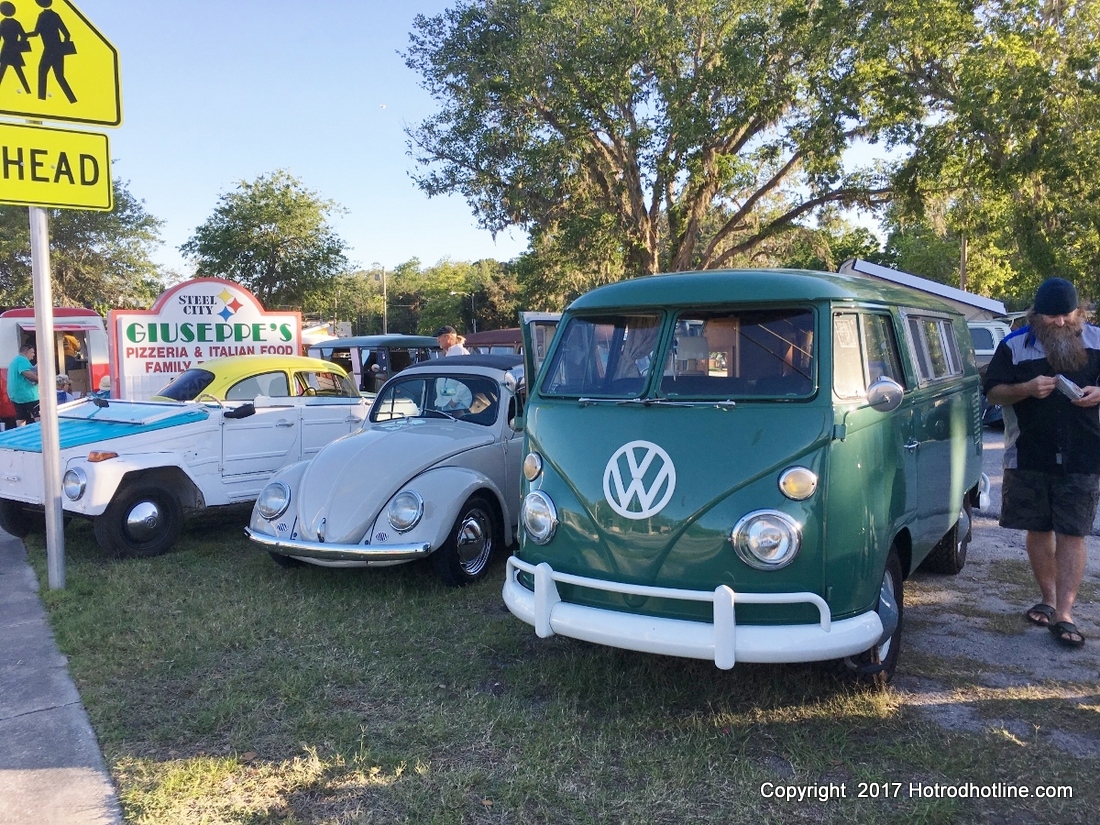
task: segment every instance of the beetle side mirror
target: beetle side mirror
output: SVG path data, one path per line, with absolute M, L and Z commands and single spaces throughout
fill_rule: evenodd
M 891 412 L 899 408 L 903 399 L 904 388 L 897 382 L 886 376 L 877 379 L 868 387 L 867 396 L 868 405 L 882 413 Z

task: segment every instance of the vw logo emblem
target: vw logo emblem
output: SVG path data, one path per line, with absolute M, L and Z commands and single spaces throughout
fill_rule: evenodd
M 603 489 L 606 500 L 615 512 L 628 519 L 637 520 L 648 518 L 657 514 L 667 505 L 673 495 L 676 482 L 675 468 L 671 459 L 664 449 L 648 441 L 638 440 L 625 444 L 617 450 L 606 465 L 603 478 Z

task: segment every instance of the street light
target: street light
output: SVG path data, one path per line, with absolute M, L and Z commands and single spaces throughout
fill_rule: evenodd
M 386 271 L 384 266 L 378 262 L 374 262 L 371 267 L 381 269 L 381 277 L 383 296 L 383 309 L 382 314 L 383 330 L 383 334 L 388 334 L 388 303 L 387 288 Z
M 471 301 L 471 316 L 472 332 L 477 333 L 476 316 L 476 311 L 474 293 L 475 292 L 465 293 L 454 291 L 450 291 L 450 296 L 469 296 Z

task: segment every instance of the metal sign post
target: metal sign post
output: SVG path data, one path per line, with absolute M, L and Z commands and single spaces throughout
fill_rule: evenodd
M 49 259 L 48 217 L 45 208 L 30 206 L 29 213 L 38 377 L 42 448 L 48 572 L 48 584 L 51 589 L 63 589 L 65 585 L 65 567 L 60 455 L 56 385 L 56 345 L 54 329 L 52 287 Z
M 113 208 L 110 157 L 106 135 L 44 128 L 41 119 L 120 126 L 122 118 L 118 51 L 69 0 L 59 0 L 55 9 L 52 0 L 39 0 L 36 11 L 34 4 L 20 3 L 19 20 L 15 5 L 4 2 L 4 23 L 14 22 L 14 29 L 39 35 L 33 42 L 24 37 L 25 54 L 12 64 L 14 81 L 0 86 L 0 116 L 18 116 L 36 119 L 32 125 L 0 124 L 0 183 L 0 202 L 28 206 L 29 213 L 41 431 L 49 588 L 60 589 L 65 587 L 65 571 L 60 446 L 56 389 L 57 359 L 49 253 L 48 216 L 43 206 L 108 211 Z M 20 67 L 36 62 L 38 67 L 36 96 Z

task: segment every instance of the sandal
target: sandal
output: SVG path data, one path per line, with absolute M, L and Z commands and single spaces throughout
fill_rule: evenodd
M 1055 634 L 1055 638 L 1060 644 L 1071 647 L 1080 647 L 1084 645 L 1085 639 L 1073 622 L 1062 621 L 1050 625 L 1049 628 L 1051 632 Z
M 1052 617 L 1055 611 L 1053 607 L 1045 603 L 1038 603 L 1025 612 L 1025 618 L 1033 624 L 1043 627 L 1050 627 Z

